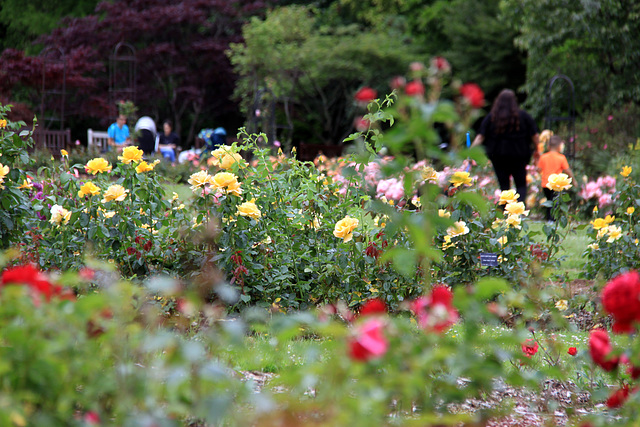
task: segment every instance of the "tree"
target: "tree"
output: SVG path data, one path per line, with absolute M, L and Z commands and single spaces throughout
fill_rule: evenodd
M 106 2 L 99 3 L 95 14 L 80 18 L 65 18 L 58 28 L 38 40 L 44 47 L 53 46 L 62 48 L 67 55 L 67 88 L 69 92 L 68 112 L 72 115 L 101 118 L 101 126 L 106 127 L 114 113 L 113 105 L 109 103 L 108 60 L 118 42 L 127 42 L 135 47 L 137 63 L 136 102 L 140 112 L 160 120 L 169 117 L 176 123 L 176 131 L 187 135 L 186 140 L 191 140 L 198 125 L 206 119 L 210 124 L 237 110 L 230 98 L 236 78 L 224 53 L 230 43 L 241 41 L 241 27 L 247 17 L 262 12 L 265 2 L 249 0 L 185 0 L 169 3 L 162 0 L 143 0 Z M 22 74 L 23 78 L 12 86 L 15 95 L 23 92 L 22 88 L 33 88 L 30 76 L 37 74 L 38 59 L 30 57 L 21 57 L 12 51 L 3 53 L 0 75 L 9 76 L 17 62 L 28 62 L 34 66 Z M 61 78 L 61 72 L 51 76 L 52 81 Z M 187 131 L 180 129 L 186 125 Z
M 460 79 L 464 81 L 472 81 L 478 83 L 483 89 L 487 98 L 494 99 L 502 89 L 507 88 L 516 90 L 525 83 L 526 68 L 524 55 L 515 47 L 514 42 L 517 32 L 501 19 L 499 15 L 499 0 L 487 0 L 470 2 L 465 0 L 454 0 L 442 11 L 446 18 L 442 20 L 443 32 L 448 41 L 448 47 L 442 54 L 448 58 Z
M 409 63 L 414 57 L 411 48 L 392 38 L 367 30 L 356 25 L 323 27 L 311 9 L 300 6 L 289 6 L 270 11 L 264 20 L 255 18 L 244 28 L 244 44 L 232 44 L 229 54 L 234 67 L 240 77 L 235 93 L 242 103 L 245 112 L 250 115 L 249 106 L 260 88 L 267 87 L 282 105 L 293 104 L 297 121 L 295 130 L 297 139 L 310 141 L 338 143 L 348 134 L 352 127 L 354 111 L 353 96 L 359 86 L 364 84 L 375 87 L 382 93 L 390 91 L 388 82 L 391 77 L 405 72 Z
M 436 56 L 445 56 L 453 67 L 457 76 L 464 81 L 473 81 L 481 86 L 489 99 L 493 98 L 505 87 L 516 89 L 525 83 L 525 55 L 513 44 L 518 31 L 503 21 L 499 13 L 499 0 L 479 0 L 471 2 L 467 0 L 336 0 L 328 7 L 342 23 L 356 22 L 374 28 L 376 32 L 401 39 L 412 46 L 425 57 Z
M 540 113 L 544 107 L 547 85 L 550 78 L 559 72 L 568 76 L 574 81 L 578 109 L 600 108 L 606 105 L 616 106 L 629 101 L 640 103 L 640 37 L 640 3 L 626 0 L 575 1 L 569 0 L 502 0 L 501 7 L 505 22 L 511 22 L 519 32 L 515 43 L 527 53 L 527 80 L 524 87 L 529 95 L 527 103 L 534 112 Z
M 8 48 L 25 49 L 31 53 L 38 52 L 37 47 L 29 46 L 37 37 L 53 30 L 62 18 L 70 16 L 79 17 L 87 15 L 93 12 L 99 0 L 58 0 L 54 2 L 47 0 L 31 0 L 27 2 L 20 0 L 4 0 L 0 5 L 0 51 Z

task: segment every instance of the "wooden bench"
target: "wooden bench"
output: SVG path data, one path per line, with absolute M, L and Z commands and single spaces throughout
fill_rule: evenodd
M 87 129 L 87 147 L 89 151 L 94 150 L 100 153 L 108 152 L 109 148 L 108 141 L 109 139 L 107 131 L 95 131 L 91 129 Z
M 62 130 L 54 130 L 42 129 L 37 126 L 33 134 L 33 138 L 35 143 L 35 148 L 42 148 L 50 151 L 53 156 L 57 158 L 61 157 L 60 150 L 64 149 L 68 150 L 71 145 L 71 136 L 70 129 Z

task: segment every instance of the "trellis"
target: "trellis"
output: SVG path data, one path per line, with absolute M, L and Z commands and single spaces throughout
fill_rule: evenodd
M 568 158 L 572 159 L 576 157 L 575 124 L 576 117 L 575 106 L 575 92 L 573 83 L 570 78 L 562 74 L 558 74 L 551 78 L 547 90 L 547 94 L 545 114 L 545 128 L 552 130 L 556 133 L 561 123 L 566 123 L 567 129 L 567 134 L 565 138 L 565 153 Z M 557 84 L 561 85 L 560 89 L 565 88 L 566 102 L 564 114 L 556 114 L 558 103 L 554 104 L 553 100 L 554 94 L 557 98 L 559 91 L 554 92 L 553 87 Z
M 113 116 L 117 115 L 117 102 L 120 100 L 127 101 L 131 101 L 135 104 L 136 98 L 137 64 L 135 47 L 125 42 L 120 42 L 115 47 L 113 52 L 109 58 L 109 103 L 113 110 Z

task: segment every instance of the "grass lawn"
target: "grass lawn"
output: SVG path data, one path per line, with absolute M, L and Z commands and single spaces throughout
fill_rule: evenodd
M 178 194 L 180 200 L 184 202 L 190 198 L 193 194 L 188 185 L 184 184 L 165 184 L 166 195 L 165 196 L 166 199 L 172 199 L 172 193 L 174 192 Z
M 580 230 L 571 229 L 562 243 L 558 256 L 562 258 L 561 265 L 561 273 L 567 273 L 569 280 L 577 279 L 579 275 L 584 269 L 585 261 L 582 255 L 590 242 L 590 240 L 586 233 L 586 229 Z M 542 234 L 536 237 L 538 241 L 543 242 L 547 239 L 542 231 L 545 221 L 532 221 L 529 223 L 531 231 L 538 231 Z M 573 228 L 577 225 L 575 224 L 569 226 Z

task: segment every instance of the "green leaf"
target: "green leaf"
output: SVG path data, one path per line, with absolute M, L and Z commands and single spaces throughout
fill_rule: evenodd
M 487 277 L 479 279 L 475 286 L 475 295 L 479 301 L 490 299 L 499 294 L 504 293 L 510 290 L 508 283 L 504 279 L 498 278 L 492 278 Z

